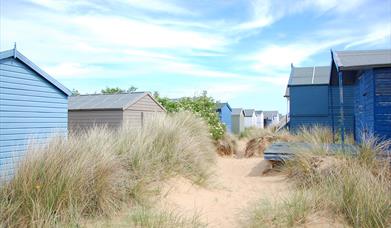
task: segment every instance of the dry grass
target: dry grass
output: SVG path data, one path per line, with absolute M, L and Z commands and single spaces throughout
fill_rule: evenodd
M 358 145 L 357 156 L 349 154 L 343 154 L 336 152 L 337 154 L 333 156 L 322 154 L 316 149 L 308 148 L 303 148 L 295 155 L 294 159 L 287 161 L 282 169 L 287 175 L 292 180 L 296 183 L 297 189 L 295 194 L 305 192 L 310 195 L 309 213 L 299 213 L 304 216 L 297 216 L 298 212 L 303 211 L 303 205 L 296 205 L 278 204 L 278 209 L 270 214 L 257 218 L 253 216 L 251 221 L 256 224 L 264 220 L 271 221 L 272 225 L 277 226 L 288 226 L 300 224 L 305 221 L 307 215 L 315 213 L 321 213 L 326 211 L 331 219 L 340 218 L 344 218 L 346 223 L 354 227 L 389 227 L 391 224 L 391 180 L 390 163 L 376 159 L 377 155 L 389 152 L 391 141 L 380 141 L 373 138 L 364 138 L 362 144 Z M 269 219 L 280 216 L 282 212 L 286 218 L 293 217 L 298 219 L 292 219 L 282 221 L 278 219 Z M 316 143 L 328 141 L 322 136 L 312 136 L 316 139 L 320 139 Z M 288 201 L 295 201 L 295 198 L 289 197 Z
M 244 225 L 246 227 L 292 227 L 304 225 L 308 222 L 309 216 L 314 214 L 317 210 L 317 206 L 319 203 L 317 198 L 313 196 L 312 192 L 303 190 L 301 191 L 297 191 L 286 197 L 282 199 L 277 202 L 272 202 L 269 200 L 262 200 L 248 211 Z
M 202 223 L 198 214 L 197 213 L 192 216 L 186 216 L 181 213 L 177 211 L 169 210 L 165 209 L 165 210 L 144 206 L 139 205 L 125 211 L 126 212 L 112 219 L 108 220 L 95 220 L 94 222 L 82 225 L 88 227 L 96 227 L 100 228 L 115 227 L 124 227 L 157 228 L 165 228 L 184 227 L 195 228 L 206 227 L 206 224 Z
M 246 130 L 242 136 L 243 138 L 247 138 L 248 140 L 245 151 L 245 157 L 251 157 L 256 155 L 261 156 L 259 155 L 263 155 L 264 150 L 275 141 L 294 141 L 295 137 L 288 132 L 284 130 L 277 131 L 276 128 L 267 128 L 263 129 L 259 128 L 248 128 L 250 129 L 246 129 Z
M 80 216 L 103 215 L 110 214 L 120 206 L 124 196 L 124 190 L 121 185 L 125 182 L 124 171 L 110 141 L 112 134 L 105 129 L 95 129 L 77 138 L 70 136 L 68 140 L 62 137 L 57 137 L 50 141 L 47 145 L 30 148 L 25 159 L 21 163 L 15 176 L 10 182 L 0 188 L 0 220 L 3 225 L 16 227 L 27 226 L 51 226 L 58 222 L 68 222 L 74 218 Z
M 311 146 L 298 147 L 294 158 L 285 162 L 281 169 L 297 186 L 292 195 L 277 203 L 261 202 L 248 213 L 247 225 L 254 227 L 287 227 L 303 225 L 308 225 L 311 217 L 315 214 L 328 217 L 329 221 L 342 220 L 343 225 L 357 227 L 391 227 L 391 173 L 390 160 L 384 160 L 386 154 L 390 154 L 391 141 L 382 141 L 373 137 L 365 137 L 352 153 L 348 153 L 341 151 L 334 151 L 327 145 L 333 142 L 332 131 L 326 128 L 316 126 L 312 128 L 303 128 L 292 136 L 293 140 L 304 142 Z M 257 142 L 256 145 L 267 145 L 267 141 L 262 143 Z M 266 137 L 271 137 L 272 133 L 268 133 Z
M 296 135 L 300 141 L 302 141 L 313 144 L 329 144 L 333 143 L 333 135 L 331 129 L 329 128 L 324 127 L 315 125 L 315 126 L 309 128 L 305 127 L 300 128 L 300 129 Z
M 215 157 L 215 148 L 213 144 L 206 124 L 200 119 L 189 113 L 179 113 L 174 116 L 156 116 L 141 129 L 134 129 L 126 126 L 119 131 L 114 132 L 104 128 L 95 128 L 77 135 L 70 135 L 68 139 L 57 137 L 44 146 L 31 145 L 26 157 L 21 163 L 13 179 L 0 187 L 0 226 L 13 227 L 51 227 L 63 224 L 78 224 L 80 219 L 104 215 L 109 216 L 119 209 L 124 203 L 135 202 L 141 202 L 155 190 L 154 185 L 167 178 L 177 175 L 181 175 L 191 179 L 197 183 L 201 183 L 207 179 L 210 174 L 210 169 Z
M 216 146 L 217 154 L 221 156 L 231 156 L 238 153 L 238 146 L 237 144 L 238 139 L 233 135 L 229 134 L 226 134 L 223 138 L 218 140 L 215 142 Z

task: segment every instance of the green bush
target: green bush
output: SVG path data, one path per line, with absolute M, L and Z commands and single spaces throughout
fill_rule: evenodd
M 226 130 L 224 126 L 220 121 L 216 112 L 216 103 L 212 97 L 207 96 L 207 92 L 204 92 L 202 96 L 188 97 L 181 98 L 177 100 L 172 100 L 168 98 L 162 98 L 155 94 L 156 98 L 165 108 L 169 113 L 173 113 L 181 111 L 189 111 L 200 117 L 206 121 L 208 125 L 210 133 L 215 140 L 222 139 L 224 135 Z

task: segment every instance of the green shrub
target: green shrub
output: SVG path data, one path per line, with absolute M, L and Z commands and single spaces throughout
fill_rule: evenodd
M 182 111 L 189 111 L 200 117 L 206 121 L 208 125 L 210 133 L 215 140 L 222 139 L 225 133 L 225 125 L 221 123 L 216 112 L 216 103 L 212 98 L 207 96 L 206 91 L 202 96 L 190 97 L 185 97 L 174 101 L 167 98 L 161 98 L 157 95 L 157 100 L 165 107 L 167 111 L 172 113 Z

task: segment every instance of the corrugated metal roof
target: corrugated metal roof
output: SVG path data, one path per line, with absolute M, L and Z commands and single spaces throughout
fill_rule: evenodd
M 303 67 L 294 67 L 292 66 L 290 78 L 288 84 L 288 86 L 297 85 L 310 85 L 325 84 L 329 84 L 331 67 L 329 66 L 325 66 Z
M 267 119 L 272 119 L 273 117 L 277 117 L 279 115 L 278 112 L 279 111 L 264 111 L 264 118 Z
M 45 72 L 26 57 L 14 48 L 14 49 L 9 50 L 0 52 L 0 60 L 12 57 L 18 59 L 29 67 L 39 75 L 45 79 L 61 91 L 68 96 L 72 95 L 72 92 L 60 83 Z
M 69 97 L 68 110 L 91 110 L 114 109 L 119 109 L 123 110 L 130 106 L 140 99 L 149 94 L 146 92 L 132 92 L 134 93 L 112 94 L 97 94 L 87 95 L 73 96 Z
M 333 51 L 333 57 L 335 62 L 340 70 L 350 70 L 359 69 L 367 67 L 371 68 L 374 67 L 380 67 L 391 66 L 391 49 L 384 49 L 382 50 L 368 50 L 346 51 Z
M 228 103 L 229 102 L 219 103 L 220 102 L 216 103 L 216 105 L 217 109 L 221 109 L 222 107 L 227 106 L 229 109 L 230 110 L 232 111 L 232 109 Z
M 262 114 L 264 112 L 260 110 L 256 111 L 255 112 L 256 116 L 258 116 Z
M 232 108 L 232 115 L 241 115 L 239 114 L 243 112 L 243 109 L 241 108 Z
M 245 117 L 249 117 L 253 116 L 253 115 L 255 111 L 254 109 L 244 109 L 244 115 Z

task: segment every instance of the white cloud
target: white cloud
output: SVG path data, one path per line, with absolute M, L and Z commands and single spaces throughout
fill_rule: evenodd
M 72 78 L 91 77 L 96 77 L 104 71 L 102 68 L 94 66 L 83 66 L 83 65 L 79 63 L 69 62 L 65 62 L 60 64 L 52 66 L 48 66 L 44 68 L 50 75 L 55 75 L 57 79 L 58 78 Z
M 249 30 L 262 28 L 270 25 L 281 19 L 286 16 L 293 14 L 300 13 L 306 10 L 310 10 L 312 12 L 324 13 L 328 11 L 332 11 L 334 13 L 339 13 L 343 14 L 350 11 L 356 9 L 364 4 L 368 0 L 299 0 L 301 1 L 293 0 L 284 0 L 280 1 L 268 0 L 252 0 L 250 3 L 251 14 L 249 20 L 239 24 L 234 28 L 237 30 Z
M 240 78 L 243 76 L 225 71 L 213 70 L 207 69 L 204 67 L 194 64 L 182 62 L 167 62 L 163 64 L 158 68 L 165 72 L 170 72 L 174 74 L 181 75 L 185 75 L 197 77 L 214 78 L 232 79 L 233 78 Z
M 290 43 L 282 45 L 273 44 L 265 46 L 256 52 L 243 58 L 257 62 L 253 66 L 254 69 L 261 72 L 266 70 L 270 72 L 270 69 L 277 71 L 282 68 L 283 69 L 288 69 L 291 63 L 298 65 L 303 63 L 307 61 L 313 56 L 320 52 L 324 52 L 333 47 L 350 41 L 353 37 L 334 37 L 334 39 L 320 39 L 316 37 L 312 37 L 312 39 L 302 40 L 294 40 Z M 312 35 L 306 34 L 310 37 Z
M 99 4 L 95 4 L 94 1 L 86 0 L 71 0 L 73 1 L 65 0 L 28 0 L 31 2 L 37 5 L 51 9 L 58 11 L 65 11 L 69 10 L 73 8 L 83 7 L 87 7 L 102 10 L 107 10 Z
M 353 47 L 360 46 L 364 45 L 371 46 L 377 45 L 383 43 L 388 44 L 390 47 L 391 43 L 391 22 L 387 24 L 378 25 L 373 28 L 372 28 L 370 32 L 365 34 L 362 36 L 357 37 L 354 39 L 352 39 L 353 41 L 349 43 L 345 46 L 345 50 Z
M 241 30 L 246 30 L 265 27 L 273 23 L 276 19 L 277 15 L 273 15 L 271 11 L 272 3 L 273 2 L 266 0 L 268 1 L 251 1 L 252 15 L 250 20 L 240 24 L 235 28 Z
M 194 11 L 191 11 L 185 8 L 181 7 L 174 3 L 170 3 L 170 1 L 166 0 L 165 1 L 151 0 L 119 0 L 119 2 L 122 2 L 136 8 L 146 10 L 160 12 L 164 12 L 172 14 L 187 15 L 191 15 L 195 14 Z
M 99 42 L 107 45 L 131 47 L 136 48 L 181 48 L 215 50 L 221 50 L 228 42 L 224 37 L 220 35 L 176 29 L 143 22 L 122 17 L 108 16 L 81 16 L 79 17 L 74 17 L 71 21 L 79 29 L 83 31 L 83 35 L 89 39 L 91 39 L 95 42 Z
M 243 82 L 239 84 L 237 83 L 219 83 L 214 85 L 206 86 L 204 90 L 208 91 L 208 94 L 215 98 L 217 100 L 224 101 L 228 101 L 244 93 L 244 92 L 248 93 L 252 93 L 260 89 L 259 88 L 256 84 L 244 83 Z
M 212 96 L 215 100 L 224 101 L 228 101 L 233 99 L 241 95 L 245 92 L 246 93 L 250 93 L 258 91 L 259 87 L 255 84 L 245 83 L 213 83 L 207 84 L 203 83 L 203 84 L 195 86 L 189 86 L 178 88 L 174 88 L 164 92 L 162 95 L 174 98 L 190 96 L 197 96 L 202 94 L 206 90 L 209 96 Z

